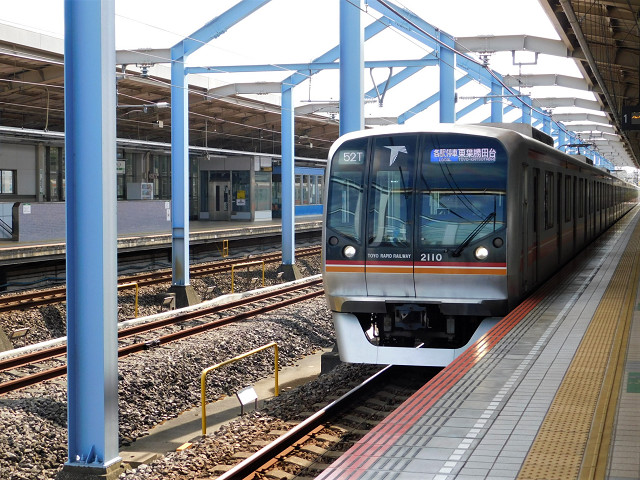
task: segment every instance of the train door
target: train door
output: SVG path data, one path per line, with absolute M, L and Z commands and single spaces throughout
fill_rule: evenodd
M 413 272 L 414 250 L 413 241 L 414 190 L 417 149 L 417 136 L 413 135 L 377 136 L 371 145 L 372 150 L 368 200 L 365 273 L 368 295 L 388 297 L 392 296 L 411 297 L 415 296 Z
M 211 172 L 208 187 L 209 209 L 210 220 L 225 221 L 230 220 L 231 212 L 231 184 L 229 176 L 229 172 Z
M 521 245 L 522 284 L 521 287 L 523 292 L 528 292 L 536 285 L 537 281 L 538 249 L 538 191 L 538 180 L 539 170 L 530 168 L 527 164 L 523 164 L 521 183 L 522 200 L 521 209 L 521 216 L 523 223 Z

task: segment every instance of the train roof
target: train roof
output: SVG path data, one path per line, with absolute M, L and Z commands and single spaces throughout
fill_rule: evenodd
M 505 145 L 511 144 L 519 139 L 528 141 L 536 145 L 536 149 L 540 149 L 541 153 L 549 154 L 557 158 L 563 157 L 564 160 L 580 167 L 596 170 L 602 174 L 625 183 L 629 183 L 619 179 L 606 170 L 595 166 L 584 156 L 570 155 L 558 150 L 545 139 L 534 133 L 536 129 L 531 128 L 532 134 L 528 132 L 527 126 L 519 127 L 515 124 L 486 124 L 434 124 L 405 126 L 407 125 L 390 125 L 352 132 L 340 136 L 331 147 L 328 158 L 331 159 L 337 149 L 343 143 L 348 140 L 372 136 L 402 134 L 453 133 L 467 135 L 479 135 L 497 139 Z
M 529 138 L 540 142 L 551 148 L 553 148 L 547 141 L 543 142 L 534 135 L 528 135 L 524 130 L 513 127 L 509 124 L 430 124 L 426 125 L 414 125 L 410 126 L 402 125 L 390 125 L 352 132 L 340 136 L 332 146 L 329 152 L 330 159 L 339 145 L 348 140 L 372 136 L 402 134 L 451 133 L 474 135 L 481 135 L 498 139 L 518 136 L 524 138 Z

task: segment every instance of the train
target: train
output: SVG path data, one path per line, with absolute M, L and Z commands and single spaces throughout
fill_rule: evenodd
M 385 127 L 345 134 L 331 146 L 325 184 L 322 270 L 326 299 L 331 312 L 341 361 L 354 363 L 445 366 L 585 247 L 638 203 L 638 188 L 591 164 L 585 157 L 566 154 L 554 148 L 552 138 L 540 132 L 524 133 L 499 125 L 438 125 L 423 130 L 401 126 Z

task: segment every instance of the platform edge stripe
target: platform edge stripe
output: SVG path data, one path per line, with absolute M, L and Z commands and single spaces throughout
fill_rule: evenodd
M 580 473 L 580 480 L 596 478 L 605 478 L 612 435 L 612 429 L 619 397 L 631 323 L 636 297 L 638 281 L 640 277 L 639 241 L 636 235 L 640 234 L 640 223 L 638 223 L 634 231 L 634 243 L 635 253 L 633 258 L 632 273 L 626 284 L 623 313 L 616 327 L 612 347 L 617 354 L 615 361 L 608 363 L 602 388 L 609 394 L 599 396 L 593 423 L 597 430 L 596 435 L 590 435 L 585 451 L 585 459 L 595 461 L 595 465 L 587 465 L 583 462 Z
M 388 416 L 373 430 L 357 443 L 370 444 L 372 440 L 388 438 L 389 434 L 397 435 L 404 434 L 420 416 L 429 409 L 449 391 L 451 387 L 465 375 L 482 357 L 478 358 L 469 353 L 475 345 L 490 339 L 490 349 L 494 346 L 508 333 L 531 311 L 545 298 L 545 293 L 548 288 L 541 288 L 526 299 L 478 340 L 468 349 L 440 372 L 434 378 L 408 399 Z M 364 457 L 358 455 L 349 466 L 360 470 Z M 389 443 L 382 449 L 384 453 L 393 446 Z M 407 417 L 401 424 L 394 422 L 400 418 Z M 410 415 L 404 414 L 407 409 Z
M 362 448 L 367 449 L 373 440 L 388 438 L 389 434 L 397 435 L 405 433 L 411 425 L 422 413 L 430 408 L 450 390 L 451 386 L 461 379 L 482 357 L 473 356 L 469 352 L 474 346 L 486 343 L 488 347 L 485 352 L 491 349 L 528 315 L 543 300 L 556 284 L 552 277 L 544 285 L 533 292 L 493 327 L 483 335 L 468 349 L 454 360 L 431 380 L 389 415 L 382 420 L 373 430 L 366 435 L 344 455 L 331 465 L 332 475 L 321 474 L 317 479 L 322 480 L 335 480 L 344 478 L 357 479 L 362 475 L 344 477 L 339 473 L 347 471 L 365 473 L 361 470 L 363 464 L 368 458 L 361 455 L 351 456 Z M 409 421 L 405 421 L 401 424 L 393 423 L 401 414 L 404 418 L 406 409 L 413 414 Z M 382 453 L 388 451 L 393 445 L 389 442 L 380 449 Z M 348 467 L 344 470 L 335 471 L 343 464 Z M 414 412 L 416 408 L 420 409 L 418 413 Z
M 640 238 L 640 223 L 636 222 L 633 233 L 625 246 L 611 279 L 563 379 L 516 478 L 520 480 L 539 477 L 550 471 L 563 478 L 579 478 L 583 480 L 595 478 L 596 464 L 600 462 L 599 471 L 606 468 L 609 451 L 610 432 L 606 433 L 605 422 L 597 417 L 599 408 L 606 415 L 609 408 L 613 408 L 614 415 L 618 391 L 600 393 L 608 381 L 605 375 L 616 375 L 618 360 L 610 361 L 612 351 L 621 347 L 615 344 L 618 332 L 630 330 L 623 324 L 630 323 L 638 280 L 640 276 L 640 252 L 638 245 Z M 598 355 L 606 355 L 599 372 L 594 372 L 598 365 L 591 366 Z M 573 413 L 581 415 L 586 425 L 576 425 L 576 419 L 565 419 Z M 568 441 L 562 443 L 557 441 L 558 434 Z M 571 432 L 562 429 L 562 425 L 570 425 Z M 616 321 L 616 329 L 606 328 Z M 575 405 L 577 396 L 581 401 L 580 405 Z M 584 404 L 591 399 L 590 405 Z M 622 342 L 624 336 L 617 339 Z M 568 452 L 562 451 L 563 446 Z M 619 290 L 624 292 L 621 296 Z
M 400 415 L 404 415 L 404 410 L 418 408 L 429 408 L 447 392 L 451 386 L 466 374 L 480 359 L 472 353 L 475 347 L 486 342 L 488 346 L 483 355 L 492 348 L 508 333 L 530 312 L 534 309 L 545 296 L 544 289 L 540 289 L 519 305 L 487 332 L 478 339 L 473 345 L 435 376 L 431 381 L 426 384 L 386 418 L 382 420 L 381 425 L 394 421 Z

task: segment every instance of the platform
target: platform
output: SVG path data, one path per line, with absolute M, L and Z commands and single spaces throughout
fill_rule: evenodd
M 130 445 L 122 448 L 119 454 L 124 462 L 132 467 L 136 467 L 144 463 L 148 463 L 170 452 L 175 451 L 184 446 L 201 438 L 202 434 L 201 406 L 197 406 L 183 413 L 178 417 L 169 420 L 151 429 L 148 435 L 140 438 Z M 279 372 L 279 389 L 283 392 L 312 380 L 321 374 L 322 355 L 331 349 L 327 348 L 297 361 L 294 365 L 282 368 Z M 207 414 L 207 434 L 215 435 L 215 431 L 223 425 L 236 419 L 240 416 L 241 409 L 238 399 L 234 396 L 229 396 L 217 401 L 208 403 L 206 408 Z M 266 400 L 274 397 L 274 376 L 258 381 L 253 387 L 258 396 L 259 409 Z M 252 407 L 248 406 L 246 410 L 251 411 Z
M 319 478 L 323 480 L 351 479 L 456 480 L 494 479 L 566 479 L 606 478 L 618 480 L 640 478 L 640 324 L 638 281 L 640 270 L 640 210 L 638 206 L 578 257 L 512 312 L 326 470 Z
M 266 221 L 190 221 L 190 245 L 236 240 L 240 238 L 255 237 L 259 238 L 280 236 L 282 231 L 282 223 L 280 218 Z M 17 242 L 9 240 L 0 240 L 0 266 L 35 261 L 39 259 L 43 261 L 64 257 L 66 250 L 64 239 L 51 239 L 50 241 L 30 242 Z M 118 235 L 118 252 L 164 248 L 171 247 L 172 238 L 171 233 L 163 232 L 153 233 Z M 295 234 L 310 232 L 321 232 L 322 216 L 318 215 L 308 216 L 296 216 L 295 221 Z

